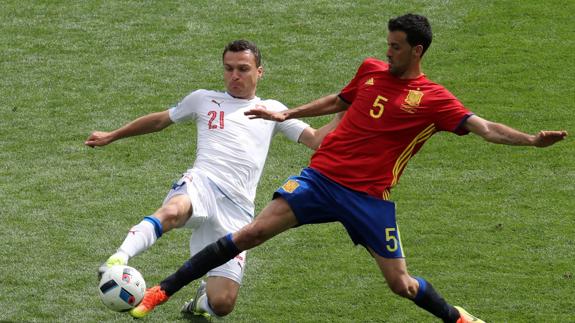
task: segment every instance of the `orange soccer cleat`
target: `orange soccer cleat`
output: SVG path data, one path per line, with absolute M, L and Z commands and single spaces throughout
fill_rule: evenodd
M 130 314 L 135 318 L 142 318 L 152 311 L 156 306 L 165 303 L 169 298 L 169 297 L 164 290 L 162 290 L 160 286 L 154 286 L 154 287 L 147 289 L 143 299 L 138 306 L 130 310 Z
M 464 309 L 463 308 L 458 306 L 454 306 L 459 312 L 460 313 L 460 317 L 457 321 L 456 323 L 485 323 L 484 321 L 474 316 L 469 313 Z

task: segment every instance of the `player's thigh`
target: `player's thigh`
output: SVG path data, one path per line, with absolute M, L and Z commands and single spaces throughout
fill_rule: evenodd
M 204 174 L 197 170 L 193 169 L 184 174 L 179 180 L 172 185 L 171 189 L 164 200 L 163 205 L 157 212 L 157 216 L 164 222 L 169 222 L 167 226 L 178 227 L 185 226 L 194 229 L 206 221 L 209 214 L 210 207 L 215 204 L 214 189 L 215 187 Z
M 154 213 L 154 216 L 159 219 L 164 227 L 164 230 L 183 226 L 187 222 L 189 218 L 192 213 L 192 205 L 190 199 L 187 195 L 183 194 L 179 194 L 171 197 L 169 200 L 165 202 L 163 206 Z M 167 224 L 168 228 L 165 228 Z
M 234 241 L 240 250 L 247 250 L 260 244 L 276 235 L 293 227 L 298 224 L 298 222 L 288 203 L 281 196 L 269 202 L 267 205 L 254 220 L 254 221 L 234 234 Z

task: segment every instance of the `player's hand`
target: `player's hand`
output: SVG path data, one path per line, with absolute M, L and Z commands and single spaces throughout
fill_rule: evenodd
M 93 147 L 98 146 L 103 146 L 108 144 L 113 141 L 110 132 L 107 132 L 93 131 L 87 139 L 84 144 L 93 148 Z
M 249 110 L 243 113 L 250 119 L 254 119 L 258 118 L 280 122 L 282 122 L 286 120 L 286 116 L 281 112 L 276 112 L 268 110 L 264 107 L 260 106 L 257 106 L 256 108 Z
M 541 131 L 535 136 L 534 145 L 534 146 L 539 147 L 547 147 L 552 145 L 562 140 L 568 135 L 567 131 Z

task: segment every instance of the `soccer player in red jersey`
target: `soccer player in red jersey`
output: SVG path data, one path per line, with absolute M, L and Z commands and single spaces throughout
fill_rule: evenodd
M 192 257 L 175 273 L 148 292 L 138 308 L 139 313 L 148 312 L 191 281 L 199 278 L 208 270 L 229 260 L 242 251 L 255 247 L 283 231 L 300 225 L 338 221 L 343 224 L 354 243 L 363 245 L 374 258 L 388 285 L 394 293 L 411 300 L 417 305 L 446 322 L 484 322 L 460 308 L 446 302 L 424 278 L 411 276 L 407 270 L 395 217 L 395 204 L 389 200 L 390 190 L 397 182 L 409 160 L 434 133 L 445 130 L 462 136 L 471 132 L 492 143 L 541 147 L 552 145 L 568 136 L 565 131 L 542 131 L 532 136 L 502 124 L 489 121 L 475 115 L 463 106 L 461 102 L 443 87 L 427 79 L 421 68 L 421 60 L 432 39 L 431 28 L 427 19 L 421 15 L 408 14 L 389 20 L 387 62 L 370 58 L 365 60 L 350 83 L 337 95 L 329 95 L 299 107 L 277 113 L 267 110 L 255 109 L 245 113 L 254 118 L 262 118 L 281 122 L 287 119 L 322 115 L 346 111 L 336 130 L 326 136 L 320 147 L 312 157 L 310 165 L 298 176 L 290 177 L 274 194 L 274 198 L 254 221 L 237 232 L 221 238 Z

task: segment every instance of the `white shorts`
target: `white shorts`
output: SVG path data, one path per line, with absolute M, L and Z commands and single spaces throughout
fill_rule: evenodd
M 189 245 L 192 256 L 208 245 L 216 241 L 223 236 L 238 230 L 252 221 L 252 216 L 227 197 L 210 179 L 197 169 L 191 169 L 183 175 L 181 179 L 175 183 L 165 199 L 164 204 L 175 195 L 186 195 L 190 198 L 193 210 L 192 215 L 184 226 L 193 230 Z M 240 284 L 242 280 L 246 261 L 246 252 L 244 251 L 233 259 L 222 265 L 209 271 L 206 276 L 215 276 L 228 278 Z

